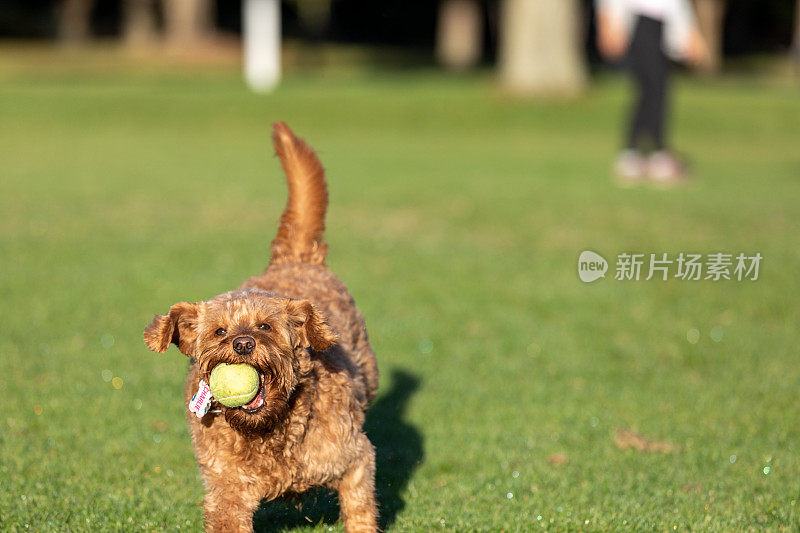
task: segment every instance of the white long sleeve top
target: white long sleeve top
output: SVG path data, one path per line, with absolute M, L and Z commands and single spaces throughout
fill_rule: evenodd
M 597 8 L 610 17 L 619 21 L 626 29 L 630 37 L 637 16 L 643 16 L 662 21 L 665 27 L 663 47 L 665 52 L 674 59 L 684 59 L 689 42 L 690 33 L 696 26 L 696 21 L 692 7 L 688 0 L 596 0 Z

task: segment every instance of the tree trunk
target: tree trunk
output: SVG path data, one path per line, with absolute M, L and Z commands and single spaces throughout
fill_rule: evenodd
M 59 37 L 64 42 L 73 44 L 82 43 L 89 39 L 91 32 L 91 14 L 94 4 L 94 0 L 63 0 L 60 4 L 58 10 L 58 15 Z
M 212 28 L 212 11 L 213 5 L 211 0 L 164 0 L 164 14 L 166 37 L 171 43 L 180 45 L 193 44 L 210 39 Z
M 578 2 L 574 0 L 503 0 L 501 8 L 499 63 L 501 79 L 505 87 L 514 92 L 551 95 L 573 95 L 581 91 L 586 85 L 586 73 L 581 46 Z
M 130 46 L 144 46 L 152 44 L 156 39 L 157 33 L 154 0 L 124 0 L 123 5 L 124 14 L 123 23 L 123 32 L 125 40 Z
M 480 61 L 483 42 L 483 25 L 480 7 L 476 0 L 443 0 L 440 6 L 436 38 L 436 56 L 438 61 L 447 68 L 458 70 L 463 70 L 474 66 Z
M 722 64 L 722 53 L 724 22 L 724 17 L 726 6 L 726 0 L 695 0 L 695 5 L 697 16 L 699 30 L 708 47 L 710 56 L 710 60 L 703 70 L 707 73 L 712 74 L 720 72 Z

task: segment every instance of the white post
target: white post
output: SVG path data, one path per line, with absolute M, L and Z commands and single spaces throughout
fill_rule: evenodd
M 244 65 L 246 81 L 252 90 L 259 92 L 266 92 L 274 88 L 280 80 L 281 33 L 280 0 L 244 0 L 243 15 Z

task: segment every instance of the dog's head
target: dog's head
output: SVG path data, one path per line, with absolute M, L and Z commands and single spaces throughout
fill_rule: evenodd
M 324 351 L 336 343 L 336 336 L 317 309 L 308 300 L 297 300 L 281 297 L 259 289 L 246 289 L 226 293 L 204 302 L 193 303 L 183 302 L 174 304 L 167 315 L 157 315 L 144 332 L 144 341 L 151 350 L 162 353 L 173 343 L 187 356 L 195 358 L 199 366 L 200 378 L 208 382 L 211 371 L 220 363 L 246 363 L 258 369 L 261 382 L 259 392 L 251 402 L 239 408 L 221 407 L 227 422 L 236 429 L 247 431 L 271 430 L 288 412 L 292 395 L 312 367 L 310 350 Z

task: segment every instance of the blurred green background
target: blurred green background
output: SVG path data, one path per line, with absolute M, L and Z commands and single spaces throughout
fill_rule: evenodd
M 347 284 L 364 314 L 383 374 L 379 396 L 368 415 L 367 432 L 378 449 L 378 485 L 384 528 L 397 531 L 662 530 L 797 530 L 800 526 L 799 364 L 800 102 L 797 80 L 787 57 L 728 58 L 720 75 L 676 79 L 672 135 L 693 166 L 693 182 L 679 190 L 619 189 L 609 176 L 630 94 L 625 80 L 600 71 L 576 98 L 543 99 L 511 96 L 499 86 L 491 67 L 455 74 L 429 66 L 376 68 L 360 46 L 321 46 L 312 53 L 319 63 L 287 62 L 286 76 L 274 93 L 256 96 L 243 85 L 236 52 L 194 58 L 134 53 L 107 43 L 59 49 L 38 42 L 0 44 L 0 318 L 0 530 L 200 530 L 203 489 L 185 423 L 182 393 L 187 361 L 174 347 L 162 356 L 146 350 L 140 333 L 153 316 L 180 300 L 200 300 L 231 289 L 264 267 L 286 194 L 284 179 L 269 143 L 270 123 L 282 119 L 316 148 L 328 172 L 331 195 L 327 234 L 330 266 Z M 612 260 L 621 252 L 761 253 L 764 257 L 758 281 L 617 281 L 579 282 L 576 257 L 588 248 Z M 341 530 L 334 499 L 324 491 L 306 498 L 301 509 L 278 502 L 263 505 L 255 517 L 256 530 Z M 669 454 L 622 449 L 616 440 L 620 427 L 672 446 Z M 287 43 L 290 55 L 307 44 Z M 389 53 L 405 61 L 408 50 Z

